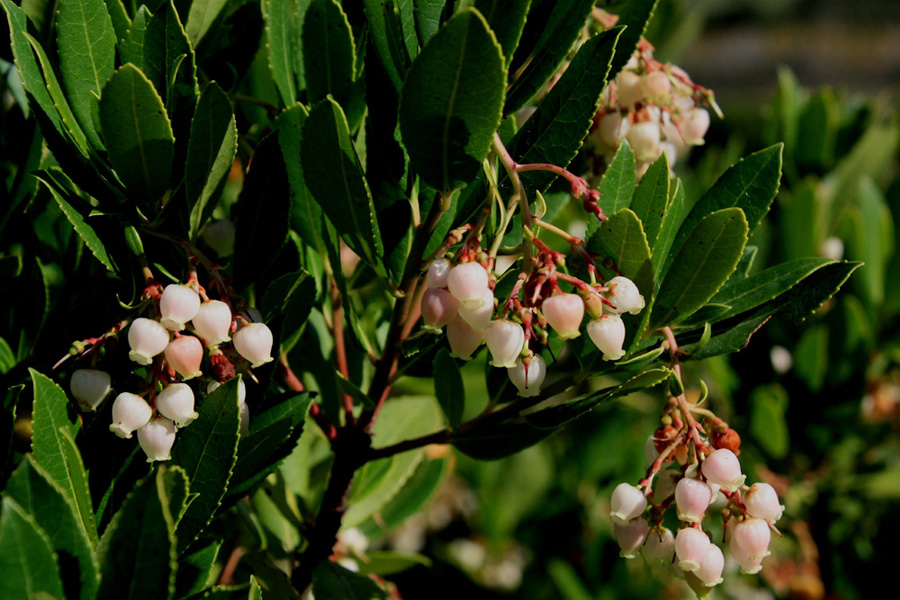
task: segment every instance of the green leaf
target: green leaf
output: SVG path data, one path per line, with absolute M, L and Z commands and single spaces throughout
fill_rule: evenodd
M 435 354 L 433 366 L 435 394 L 451 430 L 457 430 L 461 422 L 465 406 L 465 392 L 461 375 L 456 361 L 444 347 Z
M 83 528 L 92 539 L 96 540 L 96 530 L 91 499 L 87 485 L 87 476 L 79 453 L 74 444 L 74 437 L 78 431 L 74 410 L 62 389 L 44 375 L 30 368 L 34 391 L 32 448 L 36 462 L 41 465 L 76 506 Z
M 441 17 L 447 0 L 414 0 L 416 25 L 420 43 L 423 47 L 438 30 L 440 26 Z
M 790 446 L 788 428 L 785 416 L 789 401 L 786 391 L 779 385 L 774 384 L 755 388 L 749 400 L 749 404 L 751 408 L 750 425 L 750 431 L 757 443 L 771 456 L 776 459 L 784 459 L 788 454 Z
M 403 86 L 400 103 L 400 131 L 411 162 L 417 172 L 428 185 L 447 194 L 466 185 L 477 173 L 492 144 L 493 135 L 500 123 L 506 76 L 504 59 L 495 38 L 480 13 L 471 9 L 459 12 L 444 25 L 422 51 L 411 67 Z
M 373 267 L 379 265 L 383 250 L 372 198 L 350 136 L 348 125 L 342 109 L 334 100 L 329 98 L 313 108 L 302 129 L 301 162 L 306 185 L 318 204 L 351 249 Z
M 686 206 L 685 193 L 684 188 L 680 180 L 676 180 L 675 188 L 670 191 L 671 197 L 660 225 L 656 242 L 652 248 L 652 259 L 654 270 L 654 279 L 660 280 L 664 272 L 663 268 L 668 262 L 675 237 L 680 227 Z
M 387 76 L 396 90 L 400 90 L 406 73 L 406 65 L 398 64 L 391 49 L 399 44 L 399 40 L 395 39 L 396 32 L 389 27 L 386 18 L 386 12 L 390 9 L 384 0 L 362 0 L 374 47 Z
M 793 372 L 800 380 L 804 382 L 811 392 L 820 393 L 824 385 L 829 368 L 829 333 L 827 328 L 821 325 L 807 329 L 800 338 L 794 350 L 794 365 Z
M 36 523 L 47 535 L 53 549 L 58 552 L 59 566 L 67 597 L 88 600 L 95 597 L 98 585 L 98 566 L 94 559 L 92 540 L 87 536 L 75 507 L 58 484 L 54 482 L 48 473 L 34 461 L 33 455 L 28 454 L 6 483 L 5 493 L 19 504 L 23 510 L 33 517 Z
M 543 26 L 541 34 L 530 54 L 530 60 L 516 73 L 517 77 L 511 84 L 503 110 L 503 115 L 509 115 L 525 105 L 548 81 L 568 54 L 581 33 L 585 23 L 593 8 L 594 0 L 557 0 L 546 22 Z
M 104 0 L 105 5 L 113 26 L 115 32 L 116 40 L 122 40 L 125 36 L 132 23 L 131 19 L 126 11 L 122 0 Z
M 598 187 L 601 194 L 599 204 L 606 214 L 610 215 L 622 209 L 630 207 L 636 186 L 636 177 L 634 153 L 627 141 L 623 139 L 622 143 L 607 168 Z M 589 234 L 599 226 L 593 218 L 589 223 Z
M 201 538 L 184 554 L 179 558 L 176 579 L 176 597 L 181 598 L 200 592 L 209 585 L 212 574 L 223 540 L 219 539 L 206 540 Z
M 181 466 L 174 465 L 170 466 L 163 465 L 158 468 L 163 472 L 163 482 L 165 495 L 167 499 L 170 513 L 173 519 L 173 523 L 177 526 L 180 519 L 192 501 L 196 498 L 196 494 L 192 495 L 189 490 L 189 483 L 187 474 Z
M 111 521 L 101 540 L 98 553 L 102 571 L 98 600 L 117 600 L 150 598 L 169 599 L 174 597 L 177 560 L 174 518 L 171 513 L 163 481 L 164 470 L 160 469 L 138 482 L 133 491 Z
M 429 558 L 423 555 L 407 552 L 379 550 L 366 552 L 366 561 L 360 564 L 359 574 L 365 576 L 372 574 L 383 577 L 400 573 L 416 566 L 431 567 L 433 563 Z
M 614 78 L 632 56 L 654 13 L 658 0 L 630 0 L 614 11 L 619 17 L 617 24 L 627 26 L 619 45 L 619 49 L 613 62 L 609 75 L 610 79 Z
M 712 298 L 734 271 L 741 257 L 747 240 L 748 224 L 741 208 L 726 208 L 712 213 L 700 221 L 684 242 L 663 281 L 654 303 L 651 319 L 651 329 L 676 324 L 688 317 Z
M 288 237 L 290 216 L 290 192 L 285 163 L 278 141 L 279 132 L 275 132 L 266 137 L 257 148 L 236 206 L 236 226 L 234 270 L 236 280 L 243 286 L 252 282 L 272 264 Z
M 177 113 L 183 110 L 192 111 L 196 102 L 198 91 L 194 50 L 183 27 L 173 0 L 167 0 L 160 7 L 147 24 L 143 42 L 143 69 L 158 91 L 164 97 L 167 110 L 176 124 L 179 120 Z
M 312 105 L 324 99 L 330 94 L 349 113 L 349 103 L 355 77 L 356 53 L 352 32 L 346 15 L 339 4 L 334 0 L 312 0 L 306 13 L 302 31 L 303 57 L 304 75 L 307 87 L 307 102 Z
M 285 159 L 291 191 L 291 222 L 294 229 L 298 232 L 305 243 L 316 250 L 321 257 L 327 255 L 322 233 L 322 211 L 313 198 L 305 182 L 301 160 L 302 129 L 310 112 L 301 104 L 296 104 L 283 111 L 276 120 L 275 125 L 279 132 L 279 142 Z
M 530 6 L 532 0 L 476 0 L 474 6 L 484 17 L 489 26 L 494 33 L 501 47 L 507 66 L 511 61 L 523 31 Z
M 294 50 L 299 42 L 300 34 L 296 27 L 295 12 L 297 3 L 290 0 L 262 0 L 262 7 L 267 41 L 269 66 L 273 79 L 285 106 L 292 106 L 297 100 L 297 93 L 295 75 L 298 69 L 299 58 Z
M 131 63 L 139 68 L 143 69 L 144 65 L 144 40 L 147 28 L 152 15 L 146 5 L 141 5 L 137 12 L 126 34 L 120 38 L 118 48 L 120 56 L 121 62 L 126 63 Z
M 262 591 L 255 577 L 252 574 L 250 577 L 250 586 L 248 598 L 250 600 L 263 600 L 263 596 Z
M 551 560 L 548 566 L 548 573 L 553 581 L 560 594 L 561 600 L 591 600 L 592 596 L 587 590 L 577 573 L 571 565 L 561 559 L 556 558 Z
M 192 46 L 196 48 L 214 22 L 228 3 L 227 0 L 194 0 L 191 4 L 187 17 L 185 29 Z
M 203 91 L 197 103 L 192 122 L 185 171 L 185 190 L 190 211 L 190 237 L 195 240 L 201 227 L 211 215 L 215 207 L 233 163 L 237 148 L 237 131 L 235 119 L 228 97 L 215 82 L 211 82 Z
M 575 157 L 590 128 L 592 119 L 598 108 L 601 94 L 605 86 L 605 77 L 614 53 L 620 29 L 613 29 L 594 36 L 583 44 L 560 79 L 543 100 L 535 112 L 509 142 L 508 147 L 510 154 L 519 164 L 534 163 L 548 163 L 564 167 Z M 558 176 L 542 171 L 522 173 L 522 181 L 534 190 L 545 191 Z
M 104 87 L 99 105 L 100 122 L 110 161 L 131 195 L 142 198 L 152 204 L 160 199 L 168 187 L 174 153 L 174 138 L 171 125 L 161 98 L 145 75 L 133 65 L 127 63 L 115 72 Z
M 230 482 L 232 490 L 249 491 L 249 487 L 244 485 L 249 480 L 262 471 L 270 472 L 274 470 L 283 456 L 276 455 L 276 451 L 288 441 L 295 427 L 295 421 L 290 418 L 284 418 L 243 436 L 238 447 L 238 458 L 234 468 L 234 473 Z M 268 460 L 275 456 L 275 460 Z
M 663 152 L 658 159 L 651 164 L 634 193 L 631 203 L 631 209 L 642 222 L 649 246 L 653 249 L 669 204 L 669 168 L 667 155 Z
M 59 50 L 60 70 L 73 111 L 82 129 L 86 132 L 92 146 L 99 149 L 103 147 L 92 120 L 90 101 L 92 92 L 98 95 L 115 68 L 116 35 L 104 0 L 68 0 L 60 3 L 57 18 L 57 42 Z
M 894 225 L 890 209 L 877 185 L 867 176 L 863 176 L 859 179 L 853 205 L 847 208 L 845 224 L 852 233 L 846 238 L 847 246 L 847 258 L 864 262 L 866 266 L 859 274 L 854 282 L 860 296 L 868 305 L 876 307 L 883 305 L 885 288 L 885 279 L 888 274 L 887 267 L 895 249 L 895 234 Z
M 0 518 L 0 598 L 39 598 L 43 595 L 48 595 L 52 598 L 64 598 L 55 554 L 47 535 L 31 517 L 15 501 L 8 497 L 3 497 Z
M 375 583 L 372 579 L 352 572 L 334 562 L 324 561 L 313 571 L 313 582 L 312 589 L 317 600 L 387 600 L 391 597 Z
M 172 451 L 171 464 L 181 466 L 190 478 L 190 494 L 200 494 L 190 505 L 178 524 L 178 552 L 183 553 L 206 527 L 219 505 L 226 491 L 236 461 L 240 423 L 237 396 L 238 379 L 235 378 L 223 384 L 202 402 L 198 408 L 199 416 L 190 426 L 181 430 Z

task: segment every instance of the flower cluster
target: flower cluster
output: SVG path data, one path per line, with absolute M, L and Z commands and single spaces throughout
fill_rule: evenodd
M 128 356 L 143 374 L 144 384 L 138 393 L 120 392 L 113 401 L 111 431 L 121 438 L 131 439 L 134 433 L 150 462 L 169 460 L 177 431 L 196 419 L 196 392 L 189 382 L 195 379 L 207 380 L 206 392 L 211 393 L 219 384 L 236 376 L 237 367 L 255 368 L 272 361 L 273 333 L 264 323 L 250 321 L 249 315 L 233 309 L 230 295 L 223 294 L 224 300 L 210 299 L 193 272 L 187 284 L 171 284 L 163 288 L 151 280 L 145 292 L 146 304 L 154 313 L 152 317 L 142 316 L 117 324 L 111 333 L 116 334 L 127 326 Z M 96 411 L 112 389 L 112 377 L 108 372 L 94 368 L 76 369 L 70 377 L 70 391 L 84 412 Z M 76 349 L 83 350 L 87 342 L 92 346 L 80 355 L 96 359 L 101 345 L 111 337 L 107 335 L 75 344 Z M 241 429 L 245 432 L 249 425 L 245 384 L 239 380 L 238 396 L 241 413 Z M 204 357 L 209 365 L 204 376 Z
M 641 40 L 637 50 L 617 76 L 604 90 L 599 109 L 595 117 L 591 136 L 596 154 L 611 157 L 625 138 L 635 153 L 638 174 L 642 175 L 653 161 L 664 152 L 671 168 L 676 162 L 678 155 L 686 153 L 691 146 L 702 145 L 710 123 L 710 115 L 705 105 L 720 113 L 711 91 L 694 83 L 685 71 L 674 65 L 661 63 L 653 58 L 653 47 L 645 40 Z

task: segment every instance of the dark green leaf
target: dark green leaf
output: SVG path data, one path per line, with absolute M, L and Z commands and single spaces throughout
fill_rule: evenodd
M 787 457 L 790 446 L 788 430 L 785 414 L 789 401 L 786 391 L 780 386 L 774 384 L 755 388 L 749 400 L 751 408 L 750 431 L 758 444 L 771 456 L 776 459 L 783 459 Z
M 546 83 L 555 72 L 575 44 L 593 8 L 594 0 L 557 0 L 531 53 L 530 60 L 516 73 L 517 77 L 510 87 L 502 113 L 506 115 L 513 113 L 527 103 Z
M 826 327 L 819 325 L 808 329 L 802 334 L 793 352 L 794 362 L 793 374 L 803 381 L 812 393 L 821 393 L 829 367 L 829 333 Z
M 111 272 L 116 272 L 104 245 L 94 229 L 74 207 L 62 196 L 59 190 L 47 180 L 37 177 L 49 191 L 76 232 L 94 256 Z
M 301 161 L 302 129 L 309 113 L 302 104 L 296 104 L 282 112 L 276 120 L 275 125 L 279 132 L 279 140 L 285 159 L 291 191 L 291 222 L 294 229 L 298 232 L 305 243 L 314 249 L 322 256 L 326 255 L 325 243 L 322 236 L 322 222 L 321 209 L 312 197 L 305 183 Z
M 653 248 L 657 239 L 669 202 L 669 167 L 666 153 L 662 153 L 658 159 L 649 167 L 635 191 L 630 207 L 642 222 L 649 246 Z
M 304 75 L 307 87 L 307 102 L 312 105 L 324 99 L 330 94 L 349 113 L 349 102 L 355 76 L 356 54 L 352 31 L 340 4 L 333 0 L 312 0 L 306 13 L 302 31 L 303 55 Z
M 163 473 L 163 478 L 164 492 L 167 499 L 169 510 L 173 520 L 174 525 L 177 526 L 180 519 L 192 501 L 196 498 L 196 494 L 192 495 L 189 490 L 189 483 L 187 474 L 184 469 L 177 465 L 167 466 L 164 465 L 159 468 Z
M 748 228 L 747 221 L 742 210 L 735 207 L 716 211 L 700 221 L 685 241 L 667 273 L 654 302 L 651 320 L 651 329 L 678 323 L 686 318 L 706 303 L 722 286 L 735 269 L 742 254 L 747 240 Z
M 110 160 L 119 177 L 132 195 L 140 197 L 154 204 L 160 199 L 168 187 L 174 153 L 174 138 L 171 125 L 161 98 L 145 75 L 133 65 L 127 63 L 115 72 L 104 87 L 99 106 L 100 123 Z
M 626 31 L 623 35 L 609 74 L 610 79 L 616 76 L 632 56 L 654 13 L 658 0 L 631 0 L 623 5 L 616 13 L 620 17 L 616 24 L 626 26 Z
M 507 66 L 511 60 L 521 37 L 531 3 L 531 0 L 476 0 L 474 6 L 484 17 L 500 44 Z
M 632 210 L 625 208 L 611 215 L 606 221 L 602 222 L 596 232 L 586 243 L 589 251 L 614 260 L 621 274 L 633 280 L 641 274 L 650 285 L 641 285 L 637 280 L 638 288 L 646 298 L 652 294 L 652 271 L 650 267 L 650 249 L 641 222 Z
M 313 572 L 313 584 L 312 589 L 317 599 L 322 600 L 387 600 L 391 597 L 375 583 L 372 579 L 352 572 L 334 562 L 324 561 Z
M 890 210 L 883 195 L 873 180 L 863 175 L 858 182 L 853 205 L 847 208 L 845 225 L 853 233 L 846 238 L 847 246 L 847 258 L 864 262 L 866 266 L 854 280 L 855 289 L 859 290 L 860 298 L 871 306 L 881 306 L 884 300 L 885 284 L 885 277 L 890 276 L 886 268 L 895 250 L 896 241 L 895 229 Z
M 383 250 L 372 199 L 349 133 L 348 125 L 341 107 L 333 100 L 329 98 L 316 106 L 310 113 L 302 129 L 303 141 L 300 148 L 301 160 L 306 186 L 346 243 L 373 268 L 379 265 Z
M 134 19 L 125 35 L 120 38 L 118 49 L 122 63 L 131 63 L 139 68 L 143 69 L 144 63 L 144 41 L 146 30 L 152 16 L 146 5 L 141 5 L 135 15 Z
M 43 595 L 48 595 L 52 598 L 64 598 L 55 554 L 47 535 L 34 520 L 15 501 L 8 497 L 3 497 L 0 518 L 0 598 L 39 598 Z
M 454 436 L 453 445 L 462 453 L 479 460 L 493 460 L 517 453 L 535 444 L 553 434 L 557 430 L 550 428 L 542 429 L 534 426 L 526 421 L 505 421 L 485 428 L 469 431 Z
M 440 28 L 441 15 L 447 0 L 414 0 L 416 25 L 420 43 L 423 47 Z
M 300 36 L 295 17 L 296 2 L 289 0 L 263 0 L 262 5 L 262 10 L 265 22 L 269 64 L 273 79 L 285 106 L 292 106 L 297 100 L 297 94 L 295 74 L 301 68 L 299 58 L 295 50 L 299 44 Z M 319 50 L 310 48 L 307 52 L 315 52 Z
M 187 18 L 185 29 L 192 46 L 196 48 L 206 33 L 228 3 L 227 0 L 195 0 L 191 3 Z
M 248 599 L 251 600 L 263 600 L 262 591 L 259 584 L 256 579 L 252 574 L 250 577 L 250 585 Z
M 116 35 L 104 0 L 69 0 L 60 3 L 57 19 L 57 41 L 59 49 L 60 71 L 76 118 L 95 148 L 103 148 L 92 121 L 90 103 L 91 91 L 98 95 L 115 68 L 115 57 Z
M 684 188 L 680 180 L 676 180 L 675 190 L 670 190 L 671 197 L 662 220 L 656 242 L 652 248 L 652 259 L 654 270 L 654 278 L 659 281 L 664 273 L 663 267 L 667 264 L 675 237 L 681 224 L 685 209 L 685 195 Z
M 383 577 L 400 573 L 416 566 L 423 566 L 429 569 L 432 565 L 432 561 L 424 555 L 404 552 L 380 550 L 366 552 L 366 562 L 360 564 L 359 574 L 365 576 L 372 574 Z
M 153 598 L 164 599 L 174 597 L 177 561 L 174 519 L 170 511 L 163 479 L 164 471 L 160 469 L 140 481 L 111 521 L 100 542 L 98 553 L 102 571 L 98 600 L 116 600 Z
M 200 494 L 190 505 L 178 524 L 178 548 L 180 553 L 187 549 L 208 524 L 219 505 L 229 482 L 236 459 L 239 436 L 238 432 L 240 423 L 237 396 L 238 378 L 223 384 L 201 403 L 198 409 L 199 418 L 181 431 L 172 450 L 172 464 L 183 467 L 190 480 L 190 494 Z
M 190 237 L 195 240 L 201 227 L 212 214 L 231 168 L 237 149 L 237 131 L 235 119 L 228 97 L 214 81 L 205 88 L 198 101 L 192 122 L 185 172 L 185 190 L 190 211 Z
M 383 0 L 362 0 L 373 44 L 386 74 L 395 89 L 400 90 L 406 71 L 405 65 L 398 64 L 392 51 L 392 47 L 398 46 L 400 41 L 395 38 L 396 32 L 389 27 L 386 19 L 387 3 Z
M 601 194 L 599 204 L 606 214 L 610 215 L 622 209 L 630 206 L 636 185 L 635 160 L 634 153 L 627 141 L 623 139 L 622 143 L 606 170 L 598 187 Z M 592 219 L 589 223 L 589 233 L 597 229 L 597 222 Z
M 447 22 L 422 51 L 411 67 L 403 86 L 400 104 L 400 129 L 413 166 L 424 181 L 434 188 L 447 193 L 465 186 L 478 171 L 491 146 L 493 135 L 500 123 L 506 76 L 505 65 L 499 46 L 480 13 L 471 9 L 460 12 Z
M 193 545 L 191 549 L 179 558 L 176 579 L 176 597 L 181 598 L 200 592 L 208 586 L 217 557 L 223 541 L 219 539 L 207 540 L 202 538 Z
M 452 358 L 446 348 L 441 348 L 434 357 L 433 366 L 435 393 L 438 401 L 443 411 L 451 430 L 456 430 L 461 422 L 465 406 L 465 393 L 462 380 L 456 360 Z

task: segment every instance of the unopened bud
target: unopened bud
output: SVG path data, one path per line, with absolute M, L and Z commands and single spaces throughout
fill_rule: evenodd
M 449 275 L 452 267 L 447 259 L 435 259 L 429 267 L 426 277 L 428 288 L 432 289 L 447 288 Z
M 202 344 L 198 338 L 191 336 L 182 336 L 175 339 L 166 347 L 165 354 L 166 360 L 171 367 L 187 381 L 202 374 L 200 369 L 204 352 Z

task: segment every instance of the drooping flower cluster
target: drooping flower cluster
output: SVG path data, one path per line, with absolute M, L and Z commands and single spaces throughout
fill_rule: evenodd
M 151 280 L 145 292 L 146 305 L 152 314 L 117 324 L 109 334 L 74 345 L 83 358 L 90 356 L 96 361 L 99 347 L 127 326 L 128 356 L 137 365 L 145 385 L 136 393 L 128 391 L 117 394 L 112 407 L 112 421 L 109 430 L 121 438 L 131 439 L 135 433 L 150 462 L 169 460 L 177 432 L 196 419 L 197 390 L 192 387 L 191 380 L 199 379 L 208 382 L 203 388 L 209 394 L 221 383 L 236 376 L 238 368 L 256 368 L 272 360 L 273 334 L 265 324 L 251 321 L 248 313 L 234 310 L 230 294 L 223 294 L 223 300 L 209 298 L 193 272 L 187 284 L 170 284 L 163 288 Z M 84 412 L 96 411 L 112 390 L 112 377 L 108 372 L 94 368 L 76 369 L 70 377 L 70 391 Z M 247 432 L 249 424 L 245 384 L 241 379 L 238 390 L 242 432 Z M 86 342 L 92 345 L 84 351 Z

